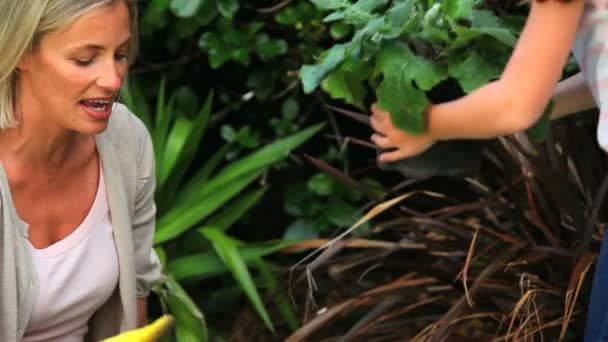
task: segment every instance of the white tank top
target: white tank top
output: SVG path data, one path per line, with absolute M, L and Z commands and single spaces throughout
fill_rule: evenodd
M 118 262 L 111 223 L 103 175 L 100 168 L 99 188 L 90 211 L 77 229 L 65 238 L 44 249 L 36 249 L 30 243 L 30 249 L 40 285 L 33 312 L 22 342 L 81 342 L 88 330 L 88 321 L 94 313 L 98 309 L 110 298 L 118 284 Z

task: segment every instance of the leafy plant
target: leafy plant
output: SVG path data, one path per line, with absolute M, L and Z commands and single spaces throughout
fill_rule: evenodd
M 420 133 L 423 129 L 423 112 L 429 101 L 426 93 L 443 81 L 453 77 L 464 91 L 468 92 L 499 76 L 504 60 L 515 41 L 513 30 L 490 10 L 475 8 L 475 1 L 378 1 L 360 0 L 354 3 L 347 1 L 320 1 L 311 1 L 321 10 L 333 11 L 323 20 L 327 22 L 340 21 L 354 26 L 355 30 L 351 41 L 334 46 L 325 52 L 318 64 L 303 66 L 301 76 L 305 91 L 310 92 L 320 86 L 331 95 L 361 108 L 367 93 L 364 81 L 372 84 L 379 106 L 391 113 L 397 126 L 411 133 Z M 498 59 L 484 57 L 497 55 Z
M 333 46 L 323 53 L 316 64 L 302 66 L 301 78 L 305 93 L 309 93 L 320 87 L 331 96 L 364 110 L 371 97 L 382 109 L 390 112 L 392 120 L 398 128 L 413 134 L 423 133 L 425 121 L 424 112 L 430 103 L 452 100 L 472 91 L 491 80 L 498 78 L 516 40 L 515 35 L 521 25 L 520 21 L 504 20 L 480 2 L 474 1 L 415 1 L 389 0 L 377 1 L 361 0 L 354 2 L 346 0 L 312 0 L 318 9 L 331 12 L 322 21 L 350 25 L 355 29 L 350 40 Z M 416 177 L 458 173 L 478 168 L 480 164 L 482 141 L 458 141 L 454 142 L 441 142 L 419 157 L 382 167 L 396 167 L 406 174 Z M 535 138 L 542 139 L 548 117 L 544 116 L 533 131 Z M 445 155 L 455 156 L 446 160 Z
M 139 114 L 151 133 L 155 149 L 157 177 L 157 226 L 155 245 L 165 267 L 164 280 L 156 286 L 156 291 L 173 314 L 177 317 L 176 332 L 178 339 L 205 341 L 208 335 L 202 313 L 182 288 L 178 280 L 209 275 L 214 276 L 230 272 L 270 330 L 273 325 L 263 304 L 254 281 L 248 269 L 249 265 L 268 268 L 262 257 L 290 243 L 280 241 L 269 241 L 267 249 L 248 255 L 255 247 L 229 236 L 226 231 L 261 199 L 268 187 L 257 187 L 252 190 L 246 190 L 276 162 L 286 157 L 292 150 L 306 141 L 321 129 L 321 125 L 314 126 L 262 147 L 250 154 L 221 167 L 226 152 L 237 139 L 229 141 L 200 166 L 193 168 L 197 151 L 208 128 L 212 105 L 212 94 L 208 98 L 197 114 L 193 115 L 185 110 L 197 107 L 196 99 L 188 89 L 180 88 L 167 97 L 164 80 L 159 88 L 155 114 L 151 116 L 144 98 L 135 84 L 126 87 L 123 98 L 128 107 Z

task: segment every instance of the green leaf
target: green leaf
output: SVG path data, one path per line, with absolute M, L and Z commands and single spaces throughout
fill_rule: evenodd
M 178 117 L 175 122 L 167 138 L 165 146 L 165 150 L 163 154 L 164 158 L 159 165 L 156 166 L 160 168 L 160 176 L 158 180 L 158 186 L 162 187 L 173 170 L 176 165 L 178 160 L 182 155 L 183 151 L 187 145 L 194 125 L 192 120 L 182 117 Z M 162 148 L 161 146 L 156 148 Z
M 283 117 L 290 119 L 295 119 L 297 116 L 300 110 L 299 103 L 297 100 L 292 97 L 290 97 L 284 101 L 281 107 L 281 112 Z
M 269 330 L 274 332 L 274 328 L 269 316 L 264 306 L 254 283 L 248 270 L 245 262 L 239 252 L 237 246 L 232 239 L 228 237 L 222 232 L 213 228 L 203 229 L 203 234 L 210 240 L 217 254 L 228 267 L 236 280 L 251 302 L 258 314 L 265 323 Z
M 219 35 L 215 32 L 206 32 L 202 34 L 199 40 L 199 46 L 202 50 L 207 52 L 209 55 L 209 59 L 211 67 L 215 69 L 219 68 L 221 66 L 231 58 L 230 51 L 225 45 L 222 41 Z
M 469 18 L 476 2 L 476 0 L 444 0 L 443 4 L 443 8 L 446 14 L 452 19 Z
M 320 230 L 315 221 L 308 219 L 298 219 L 290 224 L 285 232 L 284 231 L 283 238 L 284 240 L 295 241 L 301 241 L 306 240 L 315 239 L 319 237 L 319 230 Z
M 191 198 L 190 194 L 194 192 L 198 192 L 201 187 L 206 183 L 208 179 L 220 164 L 223 160 L 226 154 L 227 154 L 234 144 L 232 143 L 227 143 L 219 149 L 205 162 L 203 166 L 196 171 L 195 175 L 191 177 L 188 181 L 183 187 L 182 196 L 179 198 Z
M 472 10 L 472 29 L 495 38 L 502 43 L 508 46 L 514 46 L 517 39 L 511 32 L 500 20 L 495 14 L 487 10 Z
M 177 237 L 195 226 L 243 190 L 247 186 L 260 176 L 263 171 L 259 169 L 247 174 L 241 174 L 237 177 L 231 178 L 229 182 L 221 183 L 221 190 L 212 193 L 206 192 L 197 203 L 191 203 L 184 205 L 176 205 L 167 213 L 159 218 L 155 238 L 155 244 L 157 245 Z
M 187 144 L 181 148 L 176 161 L 165 176 L 164 186 L 157 185 L 157 192 L 156 196 L 159 213 L 163 213 L 166 206 L 171 203 L 186 173 L 193 161 L 197 150 L 204 135 L 210 119 L 213 100 L 213 91 L 208 95 L 205 103 L 193 120 L 193 124 L 187 139 Z M 159 146 L 157 149 L 161 149 Z
M 414 20 L 416 15 L 415 6 L 414 2 L 407 1 L 403 3 L 397 2 L 387 11 L 386 18 L 386 22 L 389 28 L 388 29 L 384 29 L 382 33 L 385 37 L 390 39 L 399 37 L 404 32 L 408 32 L 411 28 L 411 24 Z
M 223 263 L 219 256 L 213 252 L 205 252 L 171 259 L 167 265 L 167 269 L 178 281 L 193 280 L 200 280 L 226 273 L 229 271 L 227 265 Z M 269 241 L 254 243 L 249 243 L 239 248 L 241 256 L 245 263 L 249 264 L 254 261 L 265 256 L 273 254 L 285 248 L 294 244 L 295 241 Z M 210 227 L 206 226 L 198 230 L 201 234 Z
M 374 19 L 380 17 L 372 12 L 377 9 L 386 5 L 389 1 L 387 0 L 360 0 L 353 4 L 347 1 L 337 2 L 330 5 L 331 8 L 324 8 L 327 9 L 340 9 L 340 10 L 332 13 L 324 18 L 323 22 L 343 21 L 344 23 L 354 25 L 358 27 L 362 26 Z M 319 6 L 318 2 L 314 3 Z
M 158 147 L 165 146 L 172 119 L 174 116 L 173 106 L 175 98 L 174 96 L 166 103 L 165 99 L 166 87 L 164 78 L 161 79 L 159 93 L 156 105 L 156 113 L 155 115 L 156 121 L 154 129 L 151 133 L 153 145 Z M 164 159 L 164 148 L 155 148 L 155 160 L 158 165 L 162 164 Z M 156 173 L 157 179 L 161 179 L 160 172 L 161 168 L 157 168 Z M 159 184 L 160 187 L 163 184 Z
M 199 341 L 204 342 L 208 341 L 208 331 L 204 315 L 176 280 L 169 276 L 165 278 L 163 285 L 166 287 L 166 292 L 163 296 L 168 305 L 172 315 L 175 317 L 176 321 L 175 323 L 176 337 L 178 341 Z
M 553 110 L 554 106 L 554 102 L 550 101 L 544 111 L 542 115 L 533 126 L 528 129 L 527 132 L 529 138 L 538 143 L 542 143 L 545 139 L 547 131 L 549 130 L 551 122 L 551 114 Z
M 333 178 L 328 175 L 324 173 L 318 173 L 311 177 L 307 184 L 308 190 L 318 195 L 323 196 L 328 196 L 332 193 L 334 182 Z
M 304 65 L 301 69 L 300 75 L 305 92 L 310 93 L 316 89 L 326 77 L 326 76 L 343 62 L 346 55 L 346 51 L 350 48 L 350 44 L 347 43 L 343 44 L 339 44 L 335 45 L 323 54 L 322 61 L 314 65 Z
M 382 73 L 385 79 L 395 76 L 409 81 L 415 81 L 418 88 L 427 91 L 431 89 L 440 82 L 446 79 L 448 75 L 445 69 L 441 66 L 431 61 L 415 55 L 405 43 L 394 41 L 388 43 L 382 48 L 378 54 L 376 73 Z
M 343 8 L 350 5 L 350 1 L 346 0 L 311 0 L 311 1 L 318 9 L 323 11 Z
M 448 69 L 451 76 L 457 79 L 464 92 L 468 93 L 476 89 L 494 79 L 498 78 L 502 70 L 499 66 L 492 64 L 488 59 L 481 57 L 477 52 L 471 52 L 466 59 L 454 59 L 454 61 L 459 63 L 449 64 Z
M 354 223 L 355 215 L 357 212 L 357 208 L 345 202 L 341 201 L 334 201 L 328 205 L 326 213 L 328 220 L 332 223 L 337 226 L 345 226 L 350 225 Z
M 331 37 L 335 40 L 339 40 L 343 39 L 351 33 L 352 26 L 348 25 L 344 23 L 336 22 L 338 23 L 333 23 L 330 28 L 330 33 Z
M 270 39 L 267 33 L 261 33 L 256 36 L 256 46 L 257 52 L 260 58 L 264 61 L 268 61 L 273 58 L 287 53 L 288 49 L 287 43 L 283 40 L 278 39 L 276 40 Z
M 239 9 L 239 5 L 237 0 L 217 0 L 217 7 L 219 11 L 222 15 L 223 16 L 228 19 L 231 20 L 233 19 L 234 15 L 238 10 Z
M 173 13 L 178 17 L 185 18 L 194 16 L 203 2 L 209 1 L 210 0 L 172 0 L 170 7 Z
M 279 160 L 287 156 L 289 152 L 306 141 L 323 128 L 323 125 L 315 125 L 291 136 L 276 141 L 242 158 L 223 169 L 212 179 L 207 181 L 200 187 L 186 187 L 184 191 L 176 197 L 176 205 L 185 206 L 191 206 L 213 193 L 217 191 L 223 191 L 225 186 L 241 176 L 266 167 Z
M 413 134 L 422 132 L 424 128 L 424 120 L 423 113 L 428 103 L 424 90 L 429 90 L 448 76 L 446 71 L 442 67 L 415 55 L 405 43 L 394 41 L 384 45 L 378 54 L 376 68 L 376 74 L 383 74 L 383 80 L 376 92 L 378 99 L 378 106 L 382 109 L 389 112 L 395 126 Z
M 322 89 L 328 93 L 333 99 L 341 99 L 364 110 L 364 100 L 367 94 L 367 90 L 363 82 L 369 78 L 373 70 L 369 64 L 358 60 L 348 60 L 330 74 L 322 83 Z

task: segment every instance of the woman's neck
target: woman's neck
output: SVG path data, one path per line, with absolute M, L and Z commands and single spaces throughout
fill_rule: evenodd
M 64 163 L 77 151 L 77 148 L 82 142 L 93 138 L 83 136 L 82 134 L 59 127 L 48 120 L 44 120 L 42 114 L 34 111 L 27 112 L 19 111 L 17 115 L 18 126 L 0 131 L 0 160 L 6 159 L 19 162 L 19 164 L 34 168 L 38 170 L 59 170 Z

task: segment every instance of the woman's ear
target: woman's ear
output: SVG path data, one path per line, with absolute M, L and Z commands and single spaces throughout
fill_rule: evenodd
M 28 70 L 31 58 L 31 53 L 30 51 L 26 51 L 22 56 L 16 66 L 16 70 L 21 71 Z

